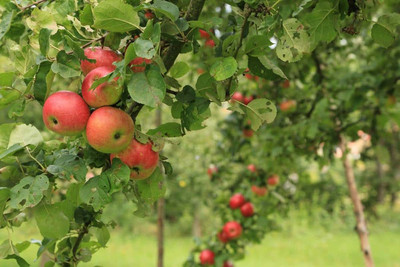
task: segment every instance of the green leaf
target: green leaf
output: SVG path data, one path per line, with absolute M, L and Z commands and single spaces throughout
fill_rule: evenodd
M 8 123 L 6 124 L 0 124 L 0 151 L 4 150 L 8 148 L 9 141 L 11 133 L 16 125 L 15 123 Z
M 105 226 L 100 227 L 102 228 L 95 228 L 91 231 L 93 231 L 95 236 L 96 236 L 97 240 L 102 247 L 105 247 L 110 238 L 110 234 L 107 227 Z
M 93 24 L 94 23 L 92 7 L 90 4 L 85 4 L 85 5 L 81 13 L 80 14 L 79 18 L 83 26 L 84 25 L 89 25 L 89 26 Z
M 39 33 L 41 29 L 46 28 L 51 30 L 53 34 L 57 32 L 58 28 L 57 24 L 53 16 L 54 15 L 49 12 L 43 11 L 39 8 L 35 8 L 30 15 L 26 20 L 26 23 L 29 28 L 36 33 Z
M 87 61 L 87 58 L 84 53 L 84 51 L 81 47 L 80 44 L 71 39 L 68 35 L 65 35 L 64 37 L 67 42 L 68 46 L 72 49 L 74 53 L 79 59 L 84 60 L 86 59 Z
M 12 241 L 7 239 L 8 240 L 3 241 L 0 246 L 0 258 L 5 258 L 9 255 L 18 254 L 18 252 L 14 245 L 13 245 Z
M 164 178 L 158 167 L 157 167 L 153 173 L 149 178 L 142 180 L 138 180 L 136 183 L 138 191 L 139 196 L 139 200 L 144 202 L 147 203 L 153 203 L 165 195 L 166 190 L 166 186 L 164 180 Z
M 248 56 L 248 66 L 252 74 L 266 79 L 269 80 L 277 80 L 279 76 L 275 74 L 273 70 L 270 69 L 274 68 L 267 60 L 263 60 L 263 62 L 261 62 L 261 57 L 254 57 Z M 279 72 L 279 70 L 275 69 L 275 72 Z M 267 66 L 269 67 L 267 69 L 266 65 Z
M 0 88 L 0 108 L 3 108 L 7 106 L 14 101 L 18 99 L 21 95 L 21 94 L 18 90 L 11 88 Z
M 15 127 L 10 134 L 9 140 L 8 147 L 9 148 L 15 144 L 21 144 L 19 145 L 24 146 L 31 145 L 36 146 L 43 142 L 43 138 L 37 128 L 31 125 L 22 124 L 15 126 Z
M 224 80 L 234 75 L 237 69 L 237 64 L 236 60 L 232 57 L 228 57 L 226 58 L 218 58 L 216 62 L 211 66 L 210 72 L 211 76 L 215 78 L 215 80 L 220 81 Z
M 329 0 L 322 0 L 324 1 L 319 1 L 311 13 L 307 14 L 304 18 L 304 22 L 309 26 L 309 31 L 311 43 L 313 48 L 320 42 L 331 42 L 337 35 L 336 29 L 335 27 L 338 16 L 336 8 L 332 4 Z
M 39 40 L 40 50 L 42 54 L 42 55 L 47 56 L 48 50 L 49 50 L 50 38 L 51 30 L 46 28 L 44 28 L 40 30 L 39 36 Z
M 0 214 L 3 214 L 8 200 L 10 196 L 10 189 L 5 187 L 0 187 Z M 1 228 L 5 226 L 6 222 L 4 216 L 0 216 L 0 226 Z
M 125 3 L 121 0 L 106 0 L 99 3 L 94 9 L 94 23 L 93 27 L 106 30 L 113 32 L 125 32 L 140 28 L 139 23 L 140 23 L 138 15 L 134 8 L 130 5 Z
M 196 93 L 192 87 L 187 85 L 187 86 L 184 87 L 183 90 L 176 95 L 176 99 L 181 102 L 184 103 L 189 103 L 195 101 L 196 97 Z
M 6 259 L 15 259 L 19 267 L 29 267 L 30 265 L 21 257 L 15 254 L 11 255 L 10 255 L 5 258 Z
M 94 210 L 98 211 L 100 209 L 106 204 L 110 203 L 112 199 L 111 194 L 122 189 L 122 186 L 128 182 L 130 178 L 130 171 L 129 167 L 124 164 L 118 159 L 114 159 L 111 168 L 105 172 L 98 176 L 92 178 L 81 188 L 80 193 L 80 197 L 83 202 L 93 206 Z
M 1 160 L 5 158 L 10 155 L 14 154 L 14 153 L 23 149 L 23 147 L 19 144 L 15 144 L 11 146 L 1 153 L 0 154 L 0 160 Z
M 166 93 L 166 85 L 162 76 L 159 70 L 156 66 L 149 66 L 146 72 L 134 73 L 131 78 L 127 86 L 128 87 L 128 91 L 132 99 L 137 102 L 151 107 L 155 107 L 159 104 L 161 104 L 164 97 Z
M 58 178 L 70 180 L 72 177 L 78 181 L 85 181 L 87 170 L 87 168 L 83 160 L 76 155 L 76 153 L 72 153 L 67 150 L 63 150 L 58 154 L 56 155 L 56 159 L 52 164 L 47 167 L 47 171 L 52 174 L 58 177 Z
M 188 64 L 184 62 L 176 62 L 171 68 L 169 72 L 170 72 L 170 75 L 174 78 L 179 78 L 183 76 L 190 71 L 190 68 Z
M 147 135 L 154 135 L 161 134 L 162 137 L 179 137 L 183 135 L 182 130 L 181 131 L 182 126 L 178 123 L 173 122 L 169 122 L 161 125 L 154 129 L 149 130 L 147 133 Z
M 304 53 L 310 52 L 310 42 L 309 37 L 302 24 L 295 18 L 291 18 L 284 21 L 282 25 L 284 30 L 284 32 L 282 36 L 279 40 L 276 50 L 277 55 L 282 61 L 286 61 L 293 62 L 297 61 L 301 58 Z
M 137 38 L 133 44 L 134 49 L 135 47 L 135 52 L 137 56 L 142 57 L 148 59 L 150 59 L 155 55 L 156 51 L 154 47 L 153 42 L 149 40 L 144 40 L 140 38 Z
M 35 80 L 33 86 L 34 96 L 36 100 L 43 104 L 45 100 L 48 96 L 50 94 L 51 88 L 51 83 L 48 83 L 47 78 L 48 73 L 51 71 L 51 67 L 52 63 L 48 61 L 45 61 L 40 64 L 38 71 L 37 71 Z
M 155 0 L 153 5 L 151 6 L 153 10 L 154 10 L 163 14 L 169 18 L 173 21 L 175 21 L 178 19 L 179 15 L 179 8 L 175 5 L 173 3 L 162 0 Z
M 371 30 L 371 35 L 375 42 L 376 42 L 380 45 L 386 48 L 390 46 L 394 43 L 396 34 L 396 27 L 400 25 L 400 14 L 394 13 L 392 14 L 382 15 L 378 20 L 373 26 Z
M 269 123 L 273 122 L 277 114 L 277 110 L 274 104 L 270 100 L 262 98 L 258 98 L 260 99 L 255 99 L 248 104 L 249 105 L 232 106 L 230 109 L 237 111 L 241 113 L 245 113 L 247 117 L 251 122 L 251 128 L 255 131 L 264 123 Z
M 76 56 L 72 55 L 69 55 L 63 50 L 57 54 L 57 61 L 53 62 L 51 66 L 52 73 L 53 72 L 59 74 L 60 76 L 64 78 L 68 78 L 80 76 L 81 73 L 79 60 Z
M 0 73 L 0 86 L 2 86 L 11 87 L 15 76 L 15 73 L 13 72 L 3 72 L 5 73 Z M 1 100 L 1 95 L 0 97 L 0 102 Z
M 11 189 L 9 207 L 17 209 L 22 210 L 27 207 L 31 207 L 35 206 L 42 200 L 44 191 L 48 190 L 49 184 L 49 179 L 44 175 L 39 175 L 35 177 L 29 176 L 24 178 L 16 185 Z
M 12 23 L 12 19 L 14 14 L 14 11 L 10 12 L 3 12 L 3 14 L 0 23 L 0 41 L 4 36 L 9 30 Z
M 64 237 L 69 231 L 69 227 L 70 223 L 68 217 L 62 212 L 61 208 L 57 205 L 50 205 L 43 203 L 34 209 L 34 216 L 41 234 L 45 237 L 50 238 L 56 239 L 60 239 Z
M 272 70 L 273 73 L 285 79 L 289 79 L 287 77 L 281 69 L 272 61 L 266 56 L 259 56 L 258 58 L 259 60 L 266 69 Z
M 16 119 L 17 117 L 21 117 L 24 115 L 26 100 L 23 98 L 15 101 L 10 107 L 8 111 L 8 117 L 11 119 Z
M 258 56 L 265 55 L 266 51 L 264 50 L 268 49 L 271 44 L 272 44 L 267 35 L 254 35 L 250 37 L 249 37 L 247 41 L 246 42 L 245 52 L 246 54 L 250 54 L 253 56 Z

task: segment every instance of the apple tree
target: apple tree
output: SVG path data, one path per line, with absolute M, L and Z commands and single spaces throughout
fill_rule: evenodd
M 352 35 L 370 28 L 372 40 L 385 47 L 393 46 L 400 15 L 390 12 L 390 1 L 382 8 L 377 8 L 372 1 L 255 1 L 210 1 L 200 0 L 166 1 L 110 0 L 94 1 L 72 0 L 42 0 L 38 1 L 16 0 L 12 1 L 0 1 L 0 54 L 9 61 L 9 68 L 0 75 L 0 107 L 15 122 L 0 124 L 0 158 L 1 176 L 8 180 L 0 190 L 1 227 L 9 229 L 17 227 L 26 220 L 34 218 L 43 238 L 38 244 L 38 258 L 45 250 L 50 253 L 51 262 L 47 265 L 75 266 L 82 261 L 89 261 L 92 254 L 106 245 L 110 236 L 108 230 L 113 224 L 102 220 L 102 209 L 111 202 L 113 193 L 122 192 L 137 205 L 136 216 L 145 216 L 152 212 L 153 203 L 165 194 L 164 173 L 169 174 L 173 168 L 162 153 L 164 142 L 184 136 L 188 132 L 204 128 L 206 119 L 211 116 L 210 103 L 220 106 L 231 98 L 239 88 L 239 79 L 242 75 L 255 80 L 259 77 L 275 83 L 283 82 L 288 79 L 289 64 L 309 57 L 318 46 L 334 41 L 337 36 Z M 231 109 L 238 112 L 247 125 L 244 134 L 249 136 L 264 124 L 272 122 L 276 115 L 275 96 L 271 95 L 270 99 L 245 95 L 241 101 L 233 99 Z M 16 260 L 21 267 L 29 264 L 18 254 L 32 244 L 28 241 L 15 245 L 10 238 L 2 243 L 2 258 Z M 43 120 L 48 130 L 39 131 L 35 125 L 21 123 L 21 119 L 28 114 L 31 102 L 43 105 Z M 154 128 L 148 121 L 160 106 L 169 111 L 172 120 Z M 187 74 L 191 75 L 191 81 L 181 78 Z M 203 72 L 194 78 L 196 68 Z M 374 15 L 380 16 L 376 21 L 369 20 Z M 269 48 L 276 41 L 276 48 Z

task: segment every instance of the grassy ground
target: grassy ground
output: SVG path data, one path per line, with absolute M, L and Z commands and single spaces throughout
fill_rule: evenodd
M 293 266 L 297 267 L 328 266 L 352 267 L 357 266 L 363 266 L 363 260 L 359 248 L 358 236 L 350 230 L 346 230 L 333 227 L 328 230 L 321 226 L 297 221 L 295 224 L 284 223 L 282 231 L 269 234 L 261 244 L 248 247 L 246 259 L 235 263 L 235 267 L 253 267 L 268 266 L 280 267 Z M 90 263 L 79 265 L 88 267 L 93 266 L 144 267 L 155 266 L 156 258 L 156 242 L 154 234 L 139 234 L 131 236 L 122 231 L 115 231 L 112 236 L 107 248 L 96 253 Z M 377 223 L 371 225 L 370 241 L 372 246 L 373 256 L 377 267 L 400 267 L 400 228 L 397 222 L 381 224 Z M 190 237 L 177 237 L 170 234 L 166 237 L 165 252 L 165 267 L 171 267 L 181 266 L 193 245 Z M 24 241 L 24 236 L 39 238 L 34 227 L 28 225 L 11 234 L 14 242 Z M 32 263 L 34 260 L 37 247 L 32 245 L 28 250 L 23 252 L 22 256 Z M 18 266 L 12 261 L 0 261 L 0 266 Z M 0 234 L 1 241 L 7 237 L 7 232 L 1 229 Z M 38 266 L 37 262 L 32 266 Z

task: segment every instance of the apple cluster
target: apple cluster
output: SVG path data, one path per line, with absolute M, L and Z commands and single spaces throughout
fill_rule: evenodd
M 112 81 L 106 81 L 92 88 L 94 83 L 114 71 L 116 67 L 113 63 L 122 60 L 122 56 L 109 48 L 96 47 L 84 49 L 85 56 L 91 61 L 81 60 L 81 69 L 85 77 L 82 84 L 82 97 L 77 93 L 69 91 L 59 91 L 48 97 L 43 106 L 43 121 L 48 129 L 59 134 L 67 136 L 78 135 L 85 132 L 88 144 L 96 150 L 103 153 L 110 153 L 110 160 L 118 158 L 131 168 L 131 179 L 144 179 L 149 177 L 158 165 L 159 154 L 152 150 L 152 145 L 150 141 L 144 144 L 140 143 L 134 138 L 135 130 L 135 125 L 130 115 L 121 109 L 112 106 L 119 101 L 123 92 L 123 87 L 118 84 L 116 76 Z M 133 72 L 143 72 L 147 64 L 151 64 L 151 60 L 137 57 L 128 64 Z
M 251 191 L 257 196 L 261 196 L 259 197 L 265 196 L 268 192 L 268 190 L 266 186 L 261 186 L 253 185 L 251 187 Z M 265 180 L 266 184 L 270 187 L 274 187 L 279 184 L 279 176 L 276 174 L 272 174 Z M 246 169 L 252 173 L 257 173 L 257 169 L 255 165 L 253 164 L 249 164 Z
M 200 37 L 203 39 L 205 39 L 205 46 L 208 47 L 212 48 L 215 47 L 215 42 L 211 37 L 211 36 L 207 31 L 200 29 L 199 28 Z

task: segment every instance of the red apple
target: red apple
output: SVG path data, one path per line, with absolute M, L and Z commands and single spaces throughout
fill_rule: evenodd
M 251 172 L 255 173 L 257 170 L 256 166 L 253 164 L 249 164 L 247 167 L 247 169 Z
M 259 187 L 255 185 L 252 185 L 251 188 L 252 192 L 256 195 L 259 196 L 263 196 L 267 194 L 267 188 L 265 187 Z
M 279 182 L 279 176 L 275 174 L 271 175 L 267 180 L 267 184 L 271 186 L 274 186 L 278 184 Z
M 123 162 L 131 168 L 131 173 L 130 177 L 137 180 L 141 179 L 145 179 L 151 176 L 157 166 L 159 158 L 159 153 L 152 150 L 152 143 L 150 142 L 143 144 L 134 139 L 133 138 L 130 144 L 127 149 L 115 154 L 110 155 L 111 162 L 115 158 L 120 158 L 122 162 Z
M 243 129 L 243 135 L 248 138 L 252 137 L 254 135 L 254 131 L 250 129 Z
M 137 73 L 140 72 L 144 72 L 146 68 L 146 65 L 153 63 L 151 59 L 147 59 L 140 57 L 136 57 L 136 58 L 132 60 L 129 64 L 129 66 L 132 70 L 132 71 Z
M 82 60 L 81 63 L 81 69 L 84 75 L 88 74 L 90 71 L 96 68 L 105 66 L 108 67 L 112 67 L 114 71 L 116 67 L 113 63 L 114 62 L 123 60 L 121 59 L 123 58 L 114 51 L 108 48 L 95 47 L 93 48 L 89 47 L 84 50 L 84 53 L 87 58 L 96 60 L 96 62 L 92 63 L 86 60 Z
M 241 207 L 245 202 L 245 199 L 243 195 L 239 193 L 235 194 L 230 198 L 229 204 L 232 210 L 233 209 L 237 209 Z
M 244 217 L 249 217 L 253 216 L 254 212 L 254 208 L 252 204 L 253 203 L 248 202 L 244 204 L 243 204 L 241 208 L 240 207 L 241 211 L 241 212 Z
M 217 235 L 218 239 L 223 243 L 227 243 L 229 240 L 229 239 L 226 234 L 222 229 Z
M 244 100 L 244 97 L 242 93 L 240 92 L 236 92 L 232 95 L 231 99 L 231 103 L 235 103 L 236 101 L 241 102 L 245 101 Z
M 289 80 L 285 80 L 282 84 L 282 87 L 285 88 L 289 88 L 290 86 L 290 81 Z
M 102 107 L 94 111 L 87 122 L 86 130 L 86 134 L 88 142 L 94 149 L 104 153 L 113 153 L 120 152 L 129 146 L 134 134 L 134 124 L 132 118 L 125 112 L 117 108 L 106 106 L 107 107 Z
M 154 18 L 154 14 L 150 11 L 148 10 L 146 11 L 144 17 L 145 15 L 145 18 L 149 20 Z
M 233 263 L 230 262 L 230 261 L 226 261 L 223 263 L 223 267 L 234 267 Z
M 228 238 L 230 239 L 234 239 L 239 238 L 242 232 L 242 228 L 240 224 L 241 223 L 239 223 L 235 221 L 232 221 L 228 222 L 224 225 L 223 230 Z
M 197 71 L 198 74 L 203 74 L 205 72 L 204 69 L 200 68 L 198 68 Z
M 200 29 L 199 28 L 200 37 L 203 39 L 210 39 L 211 36 L 210 35 L 207 31 Z
M 215 43 L 213 39 L 208 39 L 207 41 L 206 39 L 205 45 L 206 47 L 210 47 L 211 48 L 215 47 Z
M 68 91 L 59 91 L 48 97 L 44 104 L 42 114 L 44 123 L 48 129 L 59 134 L 68 136 L 77 135 L 84 131 L 91 112 L 84 100 L 76 93 Z
M 208 249 L 201 251 L 200 256 L 200 261 L 202 265 L 214 265 L 215 261 L 214 260 L 215 256 L 214 252 Z
M 122 93 L 123 88 L 117 85 L 117 77 L 111 82 L 105 82 L 99 85 L 95 89 L 90 89 L 92 85 L 96 80 L 105 76 L 112 72 L 115 69 L 109 66 L 107 67 L 100 67 L 93 70 L 88 73 L 84 80 L 82 84 L 82 95 L 87 104 L 92 107 L 97 108 L 103 106 L 112 105 L 119 101 L 120 97 Z
M 254 97 L 252 96 L 248 96 L 250 97 L 244 97 L 243 103 L 246 105 L 250 103 L 250 102 L 254 100 Z
M 210 177 L 211 179 L 217 172 L 218 174 L 218 167 L 213 164 L 211 164 L 207 170 L 207 173 Z
M 280 107 L 281 111 L 286 112 L 290 112 L 295 110 L 297 104 L 295 100 L 288 100 L 284 101 L 280 103 Z

